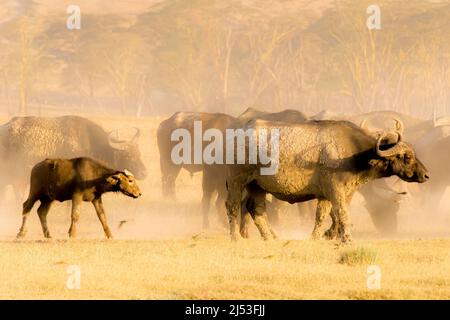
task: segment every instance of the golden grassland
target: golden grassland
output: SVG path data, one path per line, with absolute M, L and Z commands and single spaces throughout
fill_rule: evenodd
M 162 118 L 136 119 L 93 117 L 107 129 L 135 125 L 142 129 L 141 144 L 144 160 L 150 172 L 149 178 L 141 182 L 143 197 L 136 200 L 119 195 L 106 195 L 104 202 L 110 225 L 117 240 L 103 240 L 103 232 L 90 204 L 84 204 L 80 221 L 78 239 L 67 240 L 67 231 L 70 223 L 68 205 L 56 203 L 49 213 L 49 226 L 54 240 L 44 241 L 34 207 L 29 225 L 27 239 L 20 241 L 13 241 L 20 224 L 20 204 L 13 203 L 11 193 L 2 206 L 0 217 L 0 298 L 11 299 L 232 299 L 450 299 L 450 224 L 448 219 L 438 227 L 428 225 L 408 212 L 402 213 L 399 234 L 395 239 L 382 239 L 375 231 L 368 216 L 359 203 L 352 204 L 351 213 L 354 223 L 354 244 L 347 246 L 338 246 L 336 242 L 307 240 L 312 229 L 311 222 L 303 224 L 295 210 L 283 212 L 279 226 L 280 240 L 265 242 L 259 239 L 253 226 L 251 239 L 233 243 L 229 240 L 227 228 L 219 226 L 215 214 L 211 212 L 213 227 L 205 232 L 201 227 L 200 203 L 201 195 L 201 173 L 191 177 L 184 171 L 177 182 L 178 202 L 161 199 L 159 161 L 155 138 L 156 126 Z M 381 268 L 381 290 L 367 289 L 367 267 L 373 263 Z M 66 285 L 69 265 L 78 265 L 81 271 L 81 289 L 71 291 Z M 127 222 L 119 228 L 122 220 Z
M 381 290 L 371 290 L 367 288 L 367 262 L 348 265 L 340 261 L 342 253 L 351 249 L 337 247 L 331 243 L 324 241 L 297 240 L 264 242 L 256 239 L 231 243 L 227 237 L 218 236 L 185 240 L 143 241 L 116 240 L 112 241 L 76 240 L 42 242 L 34 241 L 17 243 L 13 242 L 0 243 L 0 298 L 9 299 L 27 298 L 74 299 L 236 299 L 423 299 L 450 298 L 449 255 L 450 240 L 358 241 L 358 245 L 377 253 L 375 264 L 381 267 Z M 81 286 L 79 290 L 69 290 L 66 286 L 68 265 L 79 265 L 81 272 Z

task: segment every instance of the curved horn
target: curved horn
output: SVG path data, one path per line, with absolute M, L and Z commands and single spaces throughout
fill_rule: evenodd
M 399 133 L 397 133 L 398 137 L 397 142 L 390 148 L 385 150 L 381 150 L 380 148 L 381 144 L 382 141 L 389 138 L 389 134 L 384 134 L 380 136 L 377 140 L 376 147 L 376 151 L 377 155 L 384 158 L 385 157 L 389 157 L 397 154 L 404 150 L 405 146 L 406 146 L 404 142 L 402 142 L 402 135 Z
M 110 146 L 116 149 L 124 150 L 126 147 L 127 141 L 122 140 L 118 139 L 118 131 L 117 129 L 110 132 L 109 131 L 108 138 L 108 142 Z M 117 137 L 113 137 L 113 136 L 115 133 Z
M 394 119 L 396 130 L 399 134 L 403 134 L 404 130 L 404 125 L 402 120 L 398 118 L 394 118 Z
M 137 143 L 140 136 L 140 129 L 136 127 L 132 127 L 135 131 L 135 132 L 132 138 L 128 140 L 126 140 L 119 138 L 119 129 L 116 129 L 108 133 L 108 141 L 111 146 L 118 149 L 125 149 L 127 144 L 133 143 L 135 144 Z

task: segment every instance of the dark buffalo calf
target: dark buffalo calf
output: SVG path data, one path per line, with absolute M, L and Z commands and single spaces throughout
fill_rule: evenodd
M 30 186 L 30 192 L 28 198 L 23 205 L 23 222 L 17 237 L 20 238 L 24 237 L 26 233 L 26 221 L 33 206 L 38 199 L 40 201 L 40 205 L 37 211 L 42 227 L 45 238 L 51 238 L 46 218 L 52 202 L 56 200 L 62 202 L 72 199 L 71 225 L 69 231 L 69 235 L 71 238 L 76 236 L 76 224 L 79 218 L 80 213 L 79 209 L 82 201 L 90 201 L 94 206 L 107 238 L 112 238 L 111 232 L 108 226 L 101 198 L 102 194 L 106 192 L 120 192 L 128 196 L 136 198 L 142 194 L 132 174 L 126 171 L 124 172 L 111 169 L 100 163 L 89 158 L 82 157 L 70 159 L 47 159 L 35 165 L 31 171 Z

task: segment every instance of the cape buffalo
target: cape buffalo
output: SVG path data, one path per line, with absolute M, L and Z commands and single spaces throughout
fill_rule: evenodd
M 120 192 L 130 197 L 137 198 L 142 194 L 132 174 L 126 171 L 120 171 L 109 168 L 102 164 L 89 158 L 83 157 L 70 159 L 47 159 L 35 165 L 31 171 L 30 184 L 30 190 L 28 198 L 23 205 L 23 219 L 21 228 L 17 236 L 19 238 L 25 237 L 26 231 L 26 222 L 30 212 L 36 201 L 40 200 L 40 205 L 37 211 L 45 238 L 51 238 L 46 218 L 52 202 L 56 200 L 62 202 L 72 199 L 71 225 L 69 231 L 69 235 L 71 238 L 76 236 L 76 224 L 79 218 L 80 213 L 79 208 L 82 201 L 90 201 L 94 206 L 107 238 L 112 238 L 111 232 L 108 226 L 102 202 L 102 195 L 107 192 Z
M 387 124 L 391 123 L 391 119 L 395 119 L 401 128 L 396 128 L 402 132 L 402 136 L 412 145 L 423 162 L 429 170 L 433 178 L 425 187 L 411 188 L 406 183 L 396 179 L 390 180 L 395 182 L 395 189 L 388 185 L 386 179 L 378 180 L 363 186 L 360 191 L 365 200 L 366 206 L 377 229 L 384 234 L 396 233 L 397 229 L 398 212 L 400 209 L 406 194 L 411 194 L 417 203 L 426 203 L 431 212 L 435 212 L 445 189 L 450 183 L 443 165 L 438 163 L 447 161 L 443 155 L 449 146 L 442 142 L 444 138 L 450 135 L 450 122 L 448 117 L 437 117 L 436 112 L 433 112 L 433 118 L 426 120 L 413 117 L 402 113 L 391 111 L 376 111 L 350 117 L 352 122 L 361 124 L 366 127 L 381 129 Z M 419 193 L 414 191 L 419 188 Z M 433 191 L 428 193 L 428 189 Z
M 141 159 L 138 143 L 140 132 L 137 128 L 133 128 L 134 136 L 130 141 L 119 140 L 116 136 L 117 131 L 107 132 L 99 125 L 85 118 L 77 116 L 43 117 L 26 116 L 28 117 L 15 117 L 0 127 L 0 152 L 2 152 L 3 169 L 8 175 L 8 182 L 18 189 L 24 189 L 24 185 L 30 170 L 34 164 L 47 158 L 69 158 L 86 156 L 99 160 L 112 167 L 122 170 L 126 168 L 134 172 L 137 179 L 144 179 L 148 173 Z
M 202 205 L 203 227 L 206 228 L 209 226 L 209 219 L 208 215 L 211 199 L 214 193 L 217 192 L 217 196 L 216 205 L 219 217 L 225 225 L 226 223 L 226 218 L 224 205 L 226 192 L 225 187 L 225 180 L 226 176 L 223 172 L 223 165 L 213 164 L 175 164 L 171 156 L 172 149 L 178 142 L 172 141 L 171 136 L 175 129 L 181 128 L 189 131 L 192 137 L 194 137 L 194 121 L 201 121 L 203 131 L 210 129 L 217 129 L 223 133 L 226 129 L 235 127 L 236 118 L 225 114 L 219 113 L 181 112 L 177 112 L 169 118 L 161 122 L 157 131 L 157 139 L 160 156 L 160 163 L 162 183 L 162 192 L 165 197 L 175 197 L 175 181 L 182 168 L 192 173 L 203 171 L 202 184 Z M 194 139 L 192 139 L 192 152 L 194 152 Z
M 182 167 L 192 173 L 203 171 L 202 184 L 202 205 L 203 227 L 206 228 L 210 225 L 208 215 L 212 195 L 217 191 L 216 208 L 223 223 L 226 223 L 225 218 L 225 210 L 224 206 L 226 195 L 225 183 L 226 181 L 226 166 L 218 164 L 186 164 L 178 165 L 174 164 L 171 158 L 171 151 L 177 142 L 171 141 L 171 135 L 174 130 L 178 128 L 183 128 L 188 130 L 193 138 L 194 121 L 202 121 L 202 131 L 210 129 L 217 129 L 225 134 L 225 129 L 233 129 L 242 127 L 246 122 L 253 119 L 280 120 L 296 122 L 304 121 L 307 117 L 302 113 L 295 110 L 286 110 L 275 113 L 271 113 L 257 110 L 252 108 L 249 108 L 237 118 L 221 113 L 178 112 L 162 122 L 158 127 L 157 138 L 160 155 L 160 163 L 162 178 L 162 190 L 164 196 L 175 197 L 175 181 Z
M 408 182 L 424 182 L 429 178 L 426 168 L 416 157 L 413 148 L 401 139 L 401 135 L 395 135 L 395 141 L 393 135 L 383 134 L 377 139 L 354 124 L 346 121 L 309 121 L 299 124 L 292 124 L 257 120 L 249 123 L 245 129 L 262 130 L 279 129 L 279 144 L 278 171 L 272 175 L 264 175 L 260 174 L 261 164 L 228 165 L 229 172 L 227 180 L 228 197 L 226 202 L 232 239 L 238 239 L 237 224 L 237 217 L 240 210 L 243 189 L 246 189 L 255 205 L 251 213 L 256 225 L 264 239 L 272 239 L 265 217 L 265 195 L 269 193 L 281 200 L 293 203 L 317 199 L 316 224 L 313 233 L 313 239 L 322 236 L 322 226 L 324 218 L 330 213 L 333 219 L 333 225 L 325 234 L 332 239 L 339 233 L 343 242 L 351 241 L 349 226 L 350 222 L 347 209 L 347 205 L 356 190 L 363 184 L 376 179 L 395 175 Z
M 392 130 L 393 126 L 395 130 L 400 132 L 406 141 L 408 141 L 416 150 L 433 175 L 433 179 L 428 186 L 418 188 L 423 191 L 431 189 L 442 190 L 437 192 L 433 192 L 431 196 L 438 194 L 442 195 L 443 175 L 440 175 L 441 183 L 437 182 L 436 172 L 429 161 L 424 156 L 437 153 L 433 150 L 436 143 L 450 134 L 450 119 L 447 117 L 437 117 L 436 112 L 433 113 L 433 119 L 424 120 L 405 114 L 393 111 L 385 110 L 353 115 L 343 115 L 327 111 L 323 111 L 313 116 L 312 119 L 317 120 L 347 120 L 368 130 L 373 131 L 379 131 Z M 404 199 L 406 194 L 414 194 L 413 198 L 423 202 L 422 200 L 429 202 L 433 205 L 438 202 L 431 200 L 429 192 L 421 192 L 417 194 L 405 183 L 398 179 L 380 179 L 369 183 L 363 186 L 359 190 L 365 201 L 365 205 L 376 228 L 380 232 L 384 234 L 394 234 L 397 230 L 398 212 Z M 435 157 L 434 161 L 438 161 L 443 157 Z M 439 150 L 446 150 L 444 146 Z M 447 181 L 446 186 L 450 185 Z
M 305 121 L 309 118 L 305 114 L 299 111 L 290 109 L 286 109 L 282 111 L 273 113 L 262 111 L 252 108 L 247 108 L 238 118 L 241 126 L 245 126 L 248 121 L 259 120 L 280 121 L 290 123 L 300 123 Z M 251 198 L 247 194 L 242 203 L 241 209 L 240 234 L 245 238 L 249 238 L 249 224 L 251 220 L 250 212 L 254 209 L 254 204 Z M 269 214 L 268 218 L 274 222 L 277 223 L 279 219 L 279 209 L 281 202 L 277 198 L 273 197 L 271 201 L 266 200 Z M 273 236 L 276 237 L 275 231 L 271 228 L 270 230 Z
M 210 129 L 217 129 L 224 133 L 226 128 L 232 128 L 236 120 L 234 117 L 221 113 L 184 112 L 177 112 L 167 119 L 161 122 L 157 130 L 157 139 L 160 156 L 160 163 L 162 179 L 162 191 L 164 196 L 175 197 L 175 181 L 181 169 L 184 168 L 192 174 L 196 172 L 204 171 L 204 167 L 209 167 L 209 165 L 203 164 L 182 164 L 178 165 L 174 163 L 171 157 L 172 148 L 179 142 L 171 140 L 171 136 L 174 130 L 181 128 L 186 129 L 190 132 L 192 137 L 194 137 L 194 121 L 201 121 L 203 131 Z M 191 148 L 193 153 L 195 148 Z M 192 146 L 194 142 L 192 138 Z

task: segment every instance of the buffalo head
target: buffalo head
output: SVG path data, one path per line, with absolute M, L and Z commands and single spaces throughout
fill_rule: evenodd
M 135 132 L 132 138 L 128 140 L 118 138 L 119 135 L 117 130 L 110 133 L 109 136 L 109 145 L 113 148 L 114 158 L 114 167 L 124 170 L 122 169 L 128 168 L 135 173 L 137 179 L 145 179 L 147 175 L 147 170 L 141 159 L 141 155 L 138 144 L 140 134 L 140 130 L 137 128 L 133 128 Z
M 392 139 L 394 134 L 382 134 L 377 140 L 376 147 L 376 153 L 379 158 L 380 162 L 375 161 L 374 163 L 378 163 L 382 168 L 386 176 L 396 175 L 403 180 L 409 182 L 414 182 L 423 183 L 429 179 L 428 171 L 416 156 L 415 152 L 411 145 L 403 141 L 401 133 L 395 133 L 396 139 Z
M 113 190 L 120 192 L 130 197 L 134 198 L 138 198 L 141 194 L 140 188 L 139 188 L 133 175 L 127 170 L 123 172 L 118 172 L 112 175 L 107 178 L 107 182 L 113 186 Z

